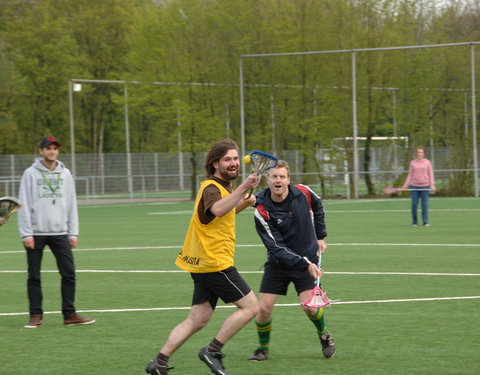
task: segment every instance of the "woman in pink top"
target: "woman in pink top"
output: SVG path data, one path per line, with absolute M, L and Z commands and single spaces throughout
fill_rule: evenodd
M 425 158 L 425 151 L 424 147 L 416 147 L 416 158 L 410 162 L 409 171 L 408 175 L 402 188 L 407 189 L 405 188 L 411 189 L 412 211 L 412 226 L 418 226 L 417 215 L 417 208 L 419 199 L 422 199 L 422 218 L 424 226 L 430 226 L 428 218 L 428 210 L 429 192 L 430 190 L 434 191 L 436 190 L 431 162 Z

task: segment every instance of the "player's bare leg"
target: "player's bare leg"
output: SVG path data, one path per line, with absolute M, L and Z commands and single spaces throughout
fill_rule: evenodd
M 256 297 L 252 290 L 248 294 L 239 300 L 233 303 L 239 308 L 229 316 L 227 318 L 222 325 L 215 337 L 221 342 L 225 344 L 229 340 L 241 329 L 250 321 L 256 316 L 258 309 L 258 302 Z
M 168 375 L 169 370 L 171 369 L 168 365 L 168 360 L 173 353 L 186 341 L 195 333 L 206 326 L 213 313 L 213 309 L 208 301 L 201 304 L 193 305 L 190 310 L 188 317 L 182 322 L 177 325 L 171 332 L 164 345 L 156 358 L 149 362 L 145 370 L 146 374 L 161 375 Z
M 239 308 L 229 316 L 227 318 L 224 322 L 209 346 L 202 348 L 199 353 L 199 357 L 210 369 L 215 375 L 229 375 L 225 369 L 222 360 L 224 355 L 221 351 L 224 344 L 228 341 L 250 321 L 254 318 L 258 311 L 258 302 L 254 293 L 251 290 L 248 294 L 239 300 L 233 303 Z
M 208 301 L 201 304 L 195 305 L 192 306 L 187 319 L 177 325 L 171 332 L 164 345 L 161 350 L 161 353 L 170 356 L 187 340 L 195 333 L 207 325 L 213 313 L 213 309 Z

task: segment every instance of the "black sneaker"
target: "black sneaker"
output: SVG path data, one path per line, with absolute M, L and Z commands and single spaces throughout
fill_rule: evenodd
M 251 361 L 262 361 L 268 359 L 269 355 L 269 354 L 268 350 L 263 350 L 265 349 L 257 348 L 254 353 L 249 359 Z
M 213 374 L 218 375 L 230 375 L 225 369 L 223 365 L 222 360 L 225 356 L 222 352 L 209 352 L 206 346 L 199 351 L 198 355 L 200 359 L 208 366 Z
M 335 344 L 333 338 L 330 333 L 328 333 L 320 337 L 321 347 L 322 345 L 322 351 L 324 355 L 326 358 L 330 358 L 334 356 L 336 352 L 336 349 Z
M 170 370 L 174 368 L 172 367 L 162 366 L 158 365 L 155 359 L 152 359 L 147 365 L 145 369 L 145 374 L 147 375 L 151 374 L 152 375 L 168 375 L 168 370 Z

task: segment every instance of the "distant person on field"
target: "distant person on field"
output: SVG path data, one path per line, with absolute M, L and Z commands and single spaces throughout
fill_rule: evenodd
M 211 318 L 219 298 L 226 303 L 234 303 L 238 308 L 228 316 L 211 342 L 199 351 L 198 356 L 210 369 L 216 375 L 229 375 L 221 362 L 224 355 L 221 351 L 224 345 L 257 314 L 258 306 L 257 298 L 234 266 L 235 242 L 235 215 L 247 207 L 255 204 L 255 195 L 248 196 L 249 190 L 258 186 L 260 178 L 254 174 L 250 175 L 232 192 L 232 181 L 238 177 L 240 163 L 237 144 L 232 140 L 226 139 L 213 145 L 206 157 L 205 166 L 207 177 L 201 184 L 195 203 L 193 213 L 183 247 L 176 260 L 176 265 L 182 269 L 189 272 L 193 281 L 193 291 L 192 304 L 188 317 L 174 328 L 155 359 L 151 360 L 145 369 L 146 374 L 159 375 L 168 375 L 168 360 L 178 348 L 195 333 L 205 327 Z
M 18 212 L 19 231 L 27 254 L 28 270 L 28 294 L 30 318 L 24 328 L 36 328 L 41 326 L 43 315 L 42 302 L 43 298 L 41 284 L 41 263 L 45 246 L 49 247 L 55 257 L 61 278 L 62 313 L 65 325 L 85 325 L 94 323 L 95 319 L 85 318 L 77 313 L 74 305 L 76 284 L 74 259 L 72 251 L 78 244 L 78 237 L 79 229 L 75 185 L 72 175 L 62 162 L 57 159 L 61 145 L 55 137 L 49 136 L 42 139 L 39 150 L 40 156 L 35 161 L 23 174 L 20 185 L 19 198 L 23 205 Z
M 307 318 L 313 323 L 319 338 L 323 354 L 327 358 L 331 358 L 336 352 L 334 340 L 327 328 L 323 308 L 312 308 L 303 305 L 309 298 L 316 284 L 316 279 L 321 276 L 322 272 L 318 267 L 319 253 L 325 253 L 327 246 L 325 241 L 326 233 L 325 216 L 321 198 L 306 185 L 291 185 L 289 167 L 286 161 L 280 160 L 276 167 L 268 170 L 267 180 L 268 188 L 257 194 L 257 201 L 255 213 L 255 221 L 256 229 L 266 248 L 268 255 L 260 288 L 259 301 L 259 311 L 255 319 L 256 329 L 259 341 L 259 346 L 248 360 L 255 361 L 262 361 L 269 358 L 269 347 L 272 328 L 272 315 L 275 303 L 279 295 L 286 295 L 289 284 L 293 283 Z M 306 343 L 295 343 L 300 347 L 307 345 Z M 295 325 L 290 328 L 296 330 Z
M 422 202 L 422 220 L 424 226 L 430 226 L 428 213 L 429 195 L 429 190 L 434 191 L 436 190 L 432 165 L 430 161 L 425 158 L 425 151 L 424 147 L 416 147 L 416 159 L 413 159 L 410 163 L 408 175 L 402 187 L 404 189 L 411 189 L 411 202 L 412 226 L 418 226 L 417 213 L 417 209 L 419 198 Z

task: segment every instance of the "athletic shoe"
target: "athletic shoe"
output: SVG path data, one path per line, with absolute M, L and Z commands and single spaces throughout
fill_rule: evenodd
M 335 344 L 333 338 L 330 333 L 321 336 L 320 339 L 321 344 L 323 353 L 326 358 L 330 358 L 334 356 L 336 352 L 336 349 Z
M 41 314 L 32 314 L 29 319 L 28 323 L 25 326 L 24 324 L 24 328 L 37 328 L 41 326 L 42 325 L 42 321 L 43 315 Z
M 147 365 L 145 369 L 145 374 L 147 375 L 151 374 L 152 375 L 168 375 L 168 370 L 170 370 L 174 368 L 172 367 L 162 366 L 158 365 L 155 359 L 152 359 Z
M 64 319 L 64 325 L 87 325 L 95 323 L 96 320 L 91 318 L 86 318 L 82 316 L 77 313 L 73 313 L 66 319 Z
M 410 225 L 413 227 L 417 227 L 419 225 L 415 224 Z
M 254 353 L 249 359 L 251 361 L 262 361 L 268 359 L 269 355 L 269 354 L 268 350 L 263 350 L 265 349 L 257 348 Z
M 426 227 L 430 227 L 431 225 L 432 224 L 427 223 L 423 225 Z
M 206 346 L 199 351 L 198 355 L 200 359 L 208 366 L 213 374 L 218 375 L 230 375 L 225 369 L 223 365 L 222 360 L 225 356 L 222 352 L 209 352 Z

